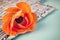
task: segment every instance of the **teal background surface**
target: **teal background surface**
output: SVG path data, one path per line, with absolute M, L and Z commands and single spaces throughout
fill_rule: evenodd
M 50 14 L 38 22 L 36 28 L 33 32 L 24 34 L 22 35 L 20 35 L 13 39 L 14 40 L 60 40 L 60 0 L 43 0 L 43 3 L 46 4 L 50 5 L 55 7 L 57 9 L 54 11 L 50 13 L 52 14 Z M 34 1 L 35 1 L 36 0 L 34 0 Z

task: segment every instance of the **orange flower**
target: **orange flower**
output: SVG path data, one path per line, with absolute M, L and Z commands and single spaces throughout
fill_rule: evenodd
M 11 7 L 7 9 L 6 10 L 7 13 L 2 17 L 3 26 L 2 29 L 5 33 L 11 36 L 14 36 L 18 34 L 23 34 L 27 32 L 33 31 L 35 29 L 37 17 L 36 18 L 36 14 L 31 12 L 31 8 L 30 7 L 27 3 L 23 2 L 20 2 L 15 5 L 18 7 Z

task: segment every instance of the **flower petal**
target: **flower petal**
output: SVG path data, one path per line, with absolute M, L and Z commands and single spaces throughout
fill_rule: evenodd
M 35 22 L 30 26 L 29 31 L 33 31 L 34 30 L 36 26 L 36 22 Z
M 20 29 L 18 33 L 17 31 L 18 34 L 23 34 L 29 31 L 27 30 L 29 29 Z
M 32 13 L 34 21 L 35 23 L 37 21 L 37 17 L 36 13 Z
M 26 15 L 30 21 L 30 22 L 29 26 L 33 21 L 33 17 L 31 11 L 31 7 L 27 4 L 29 3 L 24 2 L 20 2 L 15 5 L 18 5 L 16 6 L 20 8 L 19 9 L 23 11 L 24 15 Z M 31 18 L 31 19 L 30 20 L 30 18 Z
M 6 12 L 15 13 L 18 11 L 19 11 L 19 9 L 15 7 L 11 7 L 5 10 Z
M 20 2 L 16 4 L 18 6 L 16 7 L 20 7 L 18 8 L 26 12 L 31 12 L 31 9 L 29 5 L 27 4 L 29 3 L 24 2 Z
M 9 22 L 9 19 L 10 21 L 13 14 L 12 13 L 8 13 L 6 14 L 2 17 L 2 22 L 4 23 Z
M 8 35 L 14 36 L 14 35 L 26 33 L 28 31 L 25 27 L 24 29 L 24 26 L 21 25 L 16 23 L 17 22 L 15 22 L 11 30 L 10 29 L 10 34 Z
M 33 31 L 35 28 L 37 20 L 37 15 L 34 13 L 32 13 L 34 20 L 29 29 L 29 31 Z
M 26 26 L 28 27 L 32 24 L 34 19 L 32 13 L 25 13 L 25 16 L 28 18 L 29 22 L 28 20 L 29 24 Z
M 16 18 L 20 17 L 20 16 L 22 12 L 23 11 L 18 11 L 17 13 L 12 16 L 11 22 L 10 26 L 11 24 L 11 28 L 12 28 Z
M 9 35 L 10 33 L 10 21 L 5 23 L 4 22 L 2 29 L 5 33 Z

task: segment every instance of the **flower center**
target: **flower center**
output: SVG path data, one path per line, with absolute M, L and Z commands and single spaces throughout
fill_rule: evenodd
M 21 15 L 20 17 L 15 19 L 15 20 L 17 23 L 21 23 L 23 21 L 23 17 Z

